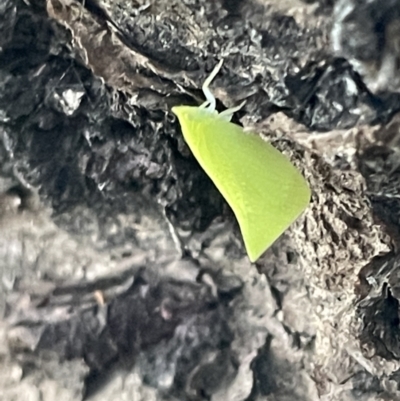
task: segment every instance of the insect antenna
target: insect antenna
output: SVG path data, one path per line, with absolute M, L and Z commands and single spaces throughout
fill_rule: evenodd
M 204 82 L 202 86 L 202 90 L 206 99 L 206 102 L 199 106 L 203 108 L 207 107 L 209 111 L 214 112 L 216 108 L 216 100 L 209 88 L 210 85 L 213 80 L 220 70 L 222 66 L 223 62 L 222 58 L 217 65 L 216 65 L 211 73 Z

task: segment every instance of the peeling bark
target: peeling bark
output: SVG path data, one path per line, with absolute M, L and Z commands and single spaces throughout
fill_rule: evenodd
M 394 39 L 398 23 L 397 0 L 362 5 L 350 0 L 312 2 L 251 0 L 92 1 L 56 0 L 3 0 L 0 10 L 0 394 L 1 399 L 81 400 L 210 400 L 214 401 L 299 400 L 393 400 L 399 398 L 398 233 L 398 116 L 397 70 L 388 60 L 388 48 L 398 57 Z M 246 101 L 245 107 L 236 115 L 236 122 L 263 135 L 292 160 L 309 181 L 313 194 L 309 209 L 253 266 L 248 262 L 234 215 L 189 152 L 170 109 L 175 104 L 201 104 L 201 84 L 220 57 L 225 63 L 212 88 L 222 109 Z M 393 87 L 382 78 L 390 64 Z M 343 40 L 352 28 L 357 34 L 351 44 Z M 373 52 L 375 41 L 385 43 L 380 54 Z M 369 11 L 379 7 L 382 11 L 375 21 Z M 374 40 L 362 42 L 364 31 Z M 388 28 L 378 32 L 376 23 Z M 379 86 L 370 83 L 380 76 Z M 342 19 L 345 6 L 349 16 Z

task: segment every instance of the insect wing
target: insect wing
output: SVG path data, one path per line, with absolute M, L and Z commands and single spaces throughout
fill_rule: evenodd
M 199 111 L 194 108 L 185 107 L 186 112 L 178 113 L 185 139 L 199 163 L 213 181 L 232 209 L 238 221 L 249 257 L 252 262 L 258 259 L 262 254 L 296 219 L 308 205 L 310 198 L 310 191 L 304 178 L 284 155 L 257 135 L 244 133 L 241 127 L 232 123 L 225 121 L 216 115 L 206 114 L 203 109 Z

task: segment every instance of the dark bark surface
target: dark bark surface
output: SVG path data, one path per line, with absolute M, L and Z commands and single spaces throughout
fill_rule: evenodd
M 1 0 L 0 13 L 0 399 L 24 401 L 114 400 L 311 401 L 400 399 L 399 242 L 400 238 L 399 117 L 400 4 L 398 0 L 373 1 L 227 0 L 108 0 L 101 3 L 91 0 Z M 170 108 L 178 104 L 201 104 L 203 82 L 220 58 L 225 64 L 211 86 L 221 110 L 247 100 L 235 121 L 262 134 L 289 157 L 309 181 L 313 194 L 309 209 L 254 265 L 249 264 L 233 214 L 188 150 Z

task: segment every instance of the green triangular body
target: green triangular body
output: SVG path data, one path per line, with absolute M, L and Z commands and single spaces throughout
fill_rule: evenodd
M 249 258 L 252 262 L 256 261 L 275 240 L 295 221 L 308 205 L 310 198 L 310 190 L 304 178 L 285 156 L 272 146 L 257 135 L 245 133 L 241 127 L 230 122 L 224 120 L 217 115 L 196 107 L 180 106 L 173 108 L 173 112 L 177 115 L 180 122 L 185 140 L 199 163 L 215 184 L 234 212 L 239 224 Z

